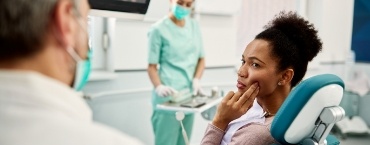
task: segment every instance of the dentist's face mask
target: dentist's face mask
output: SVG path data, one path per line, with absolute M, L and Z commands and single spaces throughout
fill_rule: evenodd
M 86 60 L 81 59 L 81 57 L 71 48 L 69 48 L 68 51 L 69 53 L 76 62 L 75 75 L 72 87 L 76 90 L 79 91 L 81 91 L 88 81 L 88 78 L 91 71 L 91 61 L 92 51 L 89 49 Z
M 75 74 L 74 79 L 72 86 L 75 90 L 80 91 L 81 91 L 83 87 L 84 87 L 88 80 L 89 75 L 91 71 L 91 63 L 92 51 L 91 51 L 89 43 L 86 45 L 90 48 L 88 48 L 87 57 L 85 60 L 80 57 L 72 47 L 68 47 L 67 51 L 76 62 Z M 87 37 L 87 31 L 86 27 L 83 27 L 81 20 L 81 19 L 76 20 L 86 34 L 86 39 Z M 81 35 L 80 37 L 82 37 Z
M 180 5 L 175 3 L 174 5 L 173 3 L 172 12 L 176 18 L 176 19 L 181 20 L 183 19 L 190 14 L 191 10 L 188 8 L 181 6 Z

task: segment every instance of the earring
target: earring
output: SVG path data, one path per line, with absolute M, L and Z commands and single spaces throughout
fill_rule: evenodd
M 282 82 L 278 82 L 279 87 L 281 84 L 282 86 Z

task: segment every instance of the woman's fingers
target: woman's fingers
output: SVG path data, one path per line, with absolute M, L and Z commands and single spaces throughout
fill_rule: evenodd
M 255 83 L 243 94 L 239 92 L 234 93 L 233 91 L 228 92 L 228 93 L 224 98 L 218 107 L 217 111 L 212 123 L 219 128 L 225 130 L 227 126 L 231 121 L 236 119 L 243 115 L 249 108 L 252 104 L 259 91 L 259 88 L 257 83 Z
M 255 93 L 258 87 L 258 85 L 259 84 L 255 83 L 239 98 L 239 100 L 235 103 L 239 106 L 243 106 L 246 102 L 248 100 L 252 100 L 253 103 L 253 101 L 255 97 L 255 95 L 253 98 L 254 91 Z
M 252 107 L 253 103 L 259 92 L 259 87 L 257 87 L 250 96 L 244 96 L 245 94 L 241 97 L 244 98 L 249 98 L 245 100 L 241 107 L 244 112 L 244 110 L 246 111 Z
M 235 93 L 234 94 L 230 100 L 232 102 L 237 102 L 242 94 L 238 91 Z
M 225 97 L 224 97 L 223 101 L 228 101 L 234 96 L 234 92 L 233 91 L 229 91 Z
M 236 117 L 233 117 L 231 112 L 233 112 L 233 110 L 230 110 L 230 102 L 233 97 L 235 93 L 233 91 L 229 91 L 217 108 L 217 111 L 213 119 L 212 124 L 223 130 L 225 130 L 229 122 L 231 121 Z
M 220 114 L 222 114 L 226 115 L 225 117 L 225 119 L 227 115 L 231 115 L 228 113 L 233 112 L 245 112 L 250 107 L 253 102 L 259 91 L 259 88 L 257 83 L 255 83 L 243 94 L 240 92 L 235 92 L 231 91 L 225 96 L 220 105 L 218 108 L 218 111 L 217 111 L 219 115 L 224 116 Z

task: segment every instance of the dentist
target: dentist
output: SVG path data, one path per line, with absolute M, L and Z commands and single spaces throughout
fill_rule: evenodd
M 87 24 L 87 16 L 90 8 L 87 0 L 0 0 L 0 7 L 0 120 L 0 144 L 5 145 L 124 145 L 140 145 L 139 141 L 118 131 L 93 121 L 91 110 L 83 99 L 81 94 L 76 92 L 82 89 L 88 79 L 90 68 L 91 51 L 88 47 L 88 39 L 86 30 Z
M 155 145 L 185 145 L 181 132 L 181 127 L 175 116 L 175 112 L 169 111 L 157 110 L 155 105 L 171 100 L 176 100 L 189 98 L 193 94 L 202 94 L 200 83 L 199 81 L 204 70 L 204 53 L 200 30 L 198 24 L 188 16 L 191 12 L 191 10 L 194 0 L 171 0 L 172 7 L 169 15 L 155 23 L 150 29 L 148 35 L 149 42 L 148 73 L 154 87 L 152 100 L 153 108 L 153 112 L 151 120 L 155 136 Z M 191 136 L 194 117 L 194 114 L 186 114 L 183 123 L 188 136 Z

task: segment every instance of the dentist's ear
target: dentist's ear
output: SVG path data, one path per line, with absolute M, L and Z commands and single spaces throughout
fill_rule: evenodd
M 58 1 L 58 3 L 55 8 L 54 11 L 53 15 L 52 22 L 50 22 L 51 26 L 51 30 L 53 31 L 54 36 L 62 48 L 68 48 L 68 46 L 73 46 L 74 41 L 74 37 L 73 32 L 75 28 L 74 27 L 73 12 L 74 7 L 72 2 L 70 1 Z

